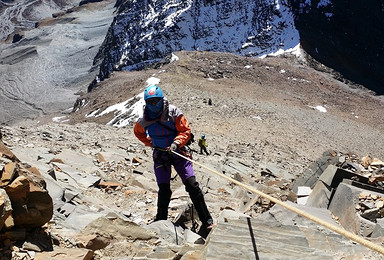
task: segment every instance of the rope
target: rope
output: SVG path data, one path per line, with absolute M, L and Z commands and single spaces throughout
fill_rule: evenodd
M 308 219 L 333 231 L 360 244 L 369 248 L 384 255 L 384 247 L 381 246 L 359 236 L 344 229 L 337 226 L 331 224 L 304 211 L 292 206 L 277 199 L 269 195 L 255 189 L 225 175 L 202 164 L 191 159 L 176 152 L 172 151 L 175 154 L 214 173 L 219 176 L 228 180 L 244 188 L 265 198 L 275 203 Z

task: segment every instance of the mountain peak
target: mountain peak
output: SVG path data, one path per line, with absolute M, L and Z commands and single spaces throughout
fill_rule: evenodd
M 276 1 L 246 2 L 240 0 L 224 1 L 173 1 L 171 5 L 167 0 L 161 1 L 127 1 L 118 3 L 117 14 L 108 33 L 100 53 L 104 53 L 101 64 L 99 76 L 101 80 L 108 76 L 113 70 L 138 70 L 160 61 L 173 52 L 182 50 L 191 51 L 209 51 L 233 53 L 237 55 L 258 57 L 275 52 L 281 49 L 286 50 L 291 49 L 299 44 L 299 35 L 294 25 L 293 15 L 287 6 Z

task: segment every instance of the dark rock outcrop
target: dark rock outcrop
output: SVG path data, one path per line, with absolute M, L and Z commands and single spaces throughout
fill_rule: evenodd
M 383 21 L 384 13 L 384 5 L 382 1 L 373 1 L 368 4 L 363 1 L 313 1 L 291 0 L 293 12 L 295 13 L 295 24 L 300 33 L 301 45 L 315 60 L 341 73 L 343 77 L 355 82 L 363 85 L 379 94 L 384 94 L 384 78 L 382 72 L 384 69 L 384 25 Z

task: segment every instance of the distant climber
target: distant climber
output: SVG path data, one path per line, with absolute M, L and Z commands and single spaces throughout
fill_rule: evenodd
M 203 134 L 199 140 L 198 144 L 200 148 L 200 154 L 203 154 L 203 150 L 206 154 L 207 155 L 211 154 L 207 151 L 207 149 L 206 136 Z
M 193 203 L 203 227 L 208 231 L 212 228 L 213 222 L 212 218 L 207 208 L 202 191 L 199 186 L 199 184 L 196 180 L 194 170 L 191 162 L 173 153 L 183 153 L 185 144 L 190 140 L 191 130 L 188 122 L 182 112 L 175 106 L 168 103 L 164 96 L 160 87 L 154 85 L 147 87 L 144 91 L 145 104 L 143 116 L 138 119 L 134 127 L 134 133 L 138 139 L 146 145 L 154 148 L 153 152 L 154 170 L 159 190 L 158 190 L 157 213 L 154 221 L 162 220 L 166 220 L 168 216 L 168 208 L 170 201 L 172 192 L 170 188 L 171 170 L 172 165 L 180 177 Z

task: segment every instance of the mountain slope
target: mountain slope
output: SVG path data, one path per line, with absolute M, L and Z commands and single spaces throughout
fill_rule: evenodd
M 205 133 L 212 138 L 211 146 L 214 151 L 217 144 L 246 149 L 244 156 L 255 156 L 258 160 L 275 161 L 290 169 L 285 163 L 292 164 L 291 173 L 297 173 L 295 167 L 301 163 L 305 165 L 321 156 L 324 151 L 330 149 L 355 152 L 359 154 L 371 153 L 379 158 L 384 157 L 383 143 L 384 118 L 381 112 L 384 105 L 382 98 L 373 96 L 369 91 L 353 89 L 335 79 L 329 74 L 319 72 L 295 61 L 294 57 L 260 59 L 221 53 L 205 52 L 180 52 L 174 54 L 180 59 L 159 69 L 153 69 L 131 72 L 114 72 L 109 79 L 97 84 L 95 90 L 82 96 L 78 101 L 77 111 L 63 121 L 70 118 L 72 123 L 91 121 L 102 123 L 112 122 L 118 126 L 124 126 L 123 121 L 131 116 L 129 112 L 123 114 L 117 107 L 107 114 L 101 115 L 108 107 L 120 103 L 130 100 L 142 92 L 147 80 L 152 77 L 158 78 L 167 98 L 182 109 L 197 135 Z M 139 100 L 133 100 L 124 105 L 128 108 Z M 126 127 L 131 127 L 135 119 L 133 115 L 130 122 Z M 327 112 L 319 112 L 318 106 L 323 107 Z M 212 100 L 212 105 L 208 105 L 208 99 Z
M 198 136 L 202 133 L 206 134 L 210 156 L 194 154 L 194 160 L 244 182 L 267 190 L 274 196 L 279 197 L 283 189 L 286 193 L 291 182 L 320 157 L 324 151 L 331 149 L 341 158 L 360 158 L 368 153 L 373 157 L 384 158 L 383 146 L 384 119 L 382 113 L 383 101 L 368 91 L 351 89 L 325 73 L 321 73 L 299 63 L 289 56 L 260 59 L 221 53 L 205 52 L 177 52 L 175 61 L 158 69 L 129 72 L 114 72 L 108 79 L 98 83 L 94 91 L 83 95 L 76 112 L 61 119 L 63 123 L 27 122 L 13 128 L 7 126 L 4 138 L 23 161 L 40 167 L 47 176 L 48 161 L 52 158 L 61 158 L 68 167 L 60 167 L 73 174 L 79 172 L 84 176 L 100 176 L 108 185 L 123 184 L 118 188 L 90 187 L 84 190 L 75 189 L 80 195 L 74 199 L 78 209 L 67 216 L 73 204 L 55 211 L 56 217 L 50 233 L 57 236 L 68 251 L 71 246 L 64 243 L 72 238 L 66 229 L 75 226 L 82 234 L 97 233 L 115 240 L 104 249 L 95 251 L 95 259 L 112 259 L 143 255 L 148 258 L 157 259 L 166 252 L 170 256 L 178 255 L 195 250 L 195 254 L 201 254 L 202 246 L 186 247 L 178 233 L 172 243 L 163 238 L 174 239 L 175 226 L 170 222 L 156 224 L 164 229 L 158 229 L 159 240 L 147 240 L 133 241 L 125 236 L 122 242 L 114 237 L 119 234 L 116 228 L 97 222 L 84 230 L 80 230 L 92 220 L 113 210 L 124 215 L 129 221 L 120 227 L 124 230 L 132 226 L 132 222 L 139 223 L 140 227 L 151 228 L 157 223 L 149 224 L 156 211 L 156 184 L 152 169 L 151 149 L 142 145 L 133 134 L 132 123 L 119 128 L 104 124 L 115 118 L 117 126 L 129 114 L 121 115 L 117 106 L 105 115 L 101 113 L 119 102 L 123 102 L 141 94 L 149 79 L 158 78 L 168 100 L 182 109 L 191 124 L 193 132 Z M 310 255 L 317 259 L 328 259 L 332 256 L 356 254 L 362 259 L 380 259 L 371 251 L 306 221 L 298 223 L 299 219 L 286 212 L 265 212 L 268 217 L 272 239 L 265 232 L 265 219 L 260 222 L 256 218 L 263 209 L 260 204 L 255 204 L 249 212 L 251 220 L 234 221 L 229 217 L 222 218 L 223 208 L 241 213 L 246 203 L 254 203 L 254 196 L 223 179 L 218 178 L 195 164 L 196 175 L 206 193 L 207 203 L 218 224 L 207 243 L 206 252 L 207 257 L 221 255 L 232 241 L 234 259 L 250 254 L 275 259 L 287 254 L 281 247 L 286 247 L 292 259 L 301 259 Z M 179 178 L 172 181 L 173 195 L 170 217 L 173 221 L 188 202 L 185 190 Z M 61 208 L 62 201 L 58 189 L 53 189 Z M 223 233 L 237 231 L 235 238 L 231 235 L 223 237 Z M 271 246 L 271 242 L 281 246 L 279 250 Z M 107 214 L 110 220 L 115 219 L 117 215 Z M 324 212 L 328 218 L 333 220 L 328 212 Z M 282 224 L 276 221 L 281 215 Z M 196 142 L 191 148 L 198 149 Z M 94 121 L 102 124 L 84 123 Z

